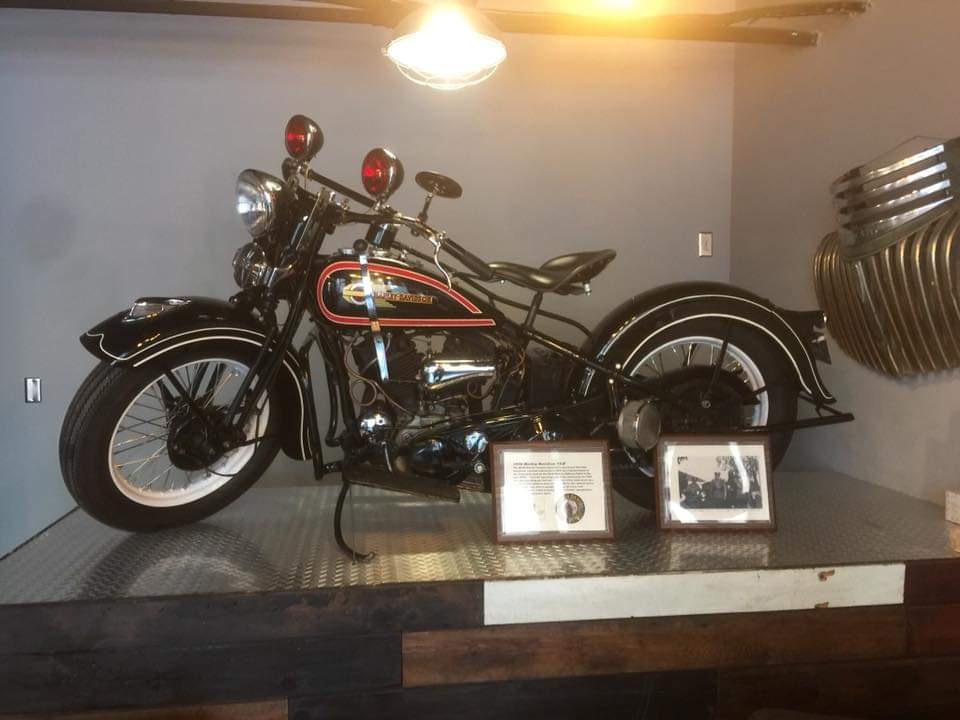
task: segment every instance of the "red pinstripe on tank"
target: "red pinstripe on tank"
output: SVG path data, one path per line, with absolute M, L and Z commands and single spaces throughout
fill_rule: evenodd
M 428 275 L 404 268 L 376 263 L 368 263 L 368 267 L 371 272 L 382 272 L 420 282 L 444 293 L 472 314 L 482 314 L 482 310 L 456 290 Z M 369 325 L 369 319 L 365 317 L 355 317 L 336 314 L 324 304 L 322 291 L 326 280 L 333 273 L 339 270 L 354 270 L 359 272 L 359 261 L 337 261 L 327 266 L 321 273 L 318 279 L 316 293 L 317 303 L 324 317 L 334 323 L 353 325 Z M 495 326 L 495 321 L 490 318 L 379 318 L 380 326 L 462 327 L 467 326 Z

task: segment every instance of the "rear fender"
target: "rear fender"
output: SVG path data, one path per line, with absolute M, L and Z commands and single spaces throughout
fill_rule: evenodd
M 595 361 L 609 365 L 624 361 L 632 350 L 661 332 L 685 322 L 701 318 L 724 318 L 760 331 L 779 349 L 794 371 L 798 385 L 819 403 L 828 404 L 835 402 L 819 375 L 815 360 L 830 361 L 823 331 L 825 316 L 821 311 L 799 312 L 783 310 L 763 298 L 731 285 L 719 283 L 688 282 L 662 286 L 634 297 L 615 309 L 603 319 L 580 351 Z M 587 369 L 575 378 L 571 390 L 578 396 L 586 396 L 595 380 L 596 372 Z
M 166 308 L 134 319 L 128 310 L 117 313 L 89 330 L 80 339 L 81 344 L 97 358 L 114 364 L 137 367 L 168 352 L 206 342 L 231 342 L 260 347 L 265 339 L 266 328 L 247 311 L 222 300 L 203 297 L 180 297 L 176 298 L 142 298 L 136 302 Z M 297 357 L 288 350 L 276 381 L 280 400 L 280 431 L 281 447 L 288 456 L 302 460 L 312 457 L 307 412 L 307 375 Z

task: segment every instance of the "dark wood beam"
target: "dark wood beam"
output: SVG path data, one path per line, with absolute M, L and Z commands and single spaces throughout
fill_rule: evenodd
M 730 26 L 707 16 L 688 16 L 642 17 L 633 19 L 542 13 L 521 13 L 486 11 L 485 13 L 502 32 L 511 33 L 661 39 L 816 46 L 819 41 L 819 33 L 775 28 L 741 27 Z
M 850 16 L 867 12 L 873 0 L 848 0 L 832 2 L 798 2 L 767 6 L 762 6 L 724 13 L 714 16 L 728 24 L 754 21 L 764 19 L 778 19 L 815 16 L 842 15 Z
M 265 19 L 364 24 L 393 27 L 407 11 L 389 12 L 390 8 L 382 8 L 375 11 L 348 8 L 258 4 L 239 2 L 209 2 L 189 0 L 74 0 L 67 2 L 60 0 L 0 0 L 0 8 L 138 13 L 258 19 Z
M 500 10 L 484 10 L 485 14 L 504 32 L 513 33 L 632 38 L 642 38 L 813 46 L 818 44 L 819 36 L 817 32 L 767 27 L 740 27 L 740 23 L 769 19 L 826 15 L 851 15 L 864 12 L 870 5 L 869 0 L 837 2 L 803 2 L 753 8 L 728 13 L 617 18 L 556 13 L 529 13 Z M 393 27 L 419 3 L 406 0 L 308 0 L 316 5 L 284 5 L 237 2 L 212 2 L 200 0 L 6 0 L 0 0 L 0 8 L 119 12 L 349 23 Z

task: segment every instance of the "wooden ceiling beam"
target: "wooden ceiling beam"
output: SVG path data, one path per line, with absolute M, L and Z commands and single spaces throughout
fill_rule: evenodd
M 836 2 L 802 2 L 760 7 L 725 13 L 713 14 L 625 17 L 608 17 L 550 13 L 531 13 L 491 10 L 482 10 L 503 32 L 512 33 L 631 38 L 644 38 L 805 46 L 818 45 L 818 32 L 752 26 L 744 27 L 739 24 L 765 19 L 828 15 L 854 15 L 868 10 L 870 0 Z M 194 0 L 12 0 L 0 0 L 0 8 L 118 12 L 349 23 L 393 27 L 419 3 L 406 0 L 310 0 L 314 5 L 286 5 Z
M 872 4 L 872 0 L 848 0 L 842 1 L 799 2 L 757 7 L 724 13 L 710 17 L 722 18 L 727 24 L 755 21 L 765 19 L 779 19 L 803 17 L 837 15 L 850 16 L 865 13 Z
M 384 12 L 390 8 L 383 8 L 373 11 L 335 7 L 321 7 L 259 4 L 239 2 L 207 2 L 200 0 L 80 0 L 0 0 L 0 8 L 156 14 L 261 19 L 290 20 L 316 22 L 356 23 L 392 27 L 408 10 L 404 8 L 398 13 Z
M 727 25 L 707 16 L 688 16 L 639 17 L 634 19 L 581 16 L 564 14 L 512 13 L 484 12 L 502 32 L 511 33 L 630 38 L 640 38 L 814 46 L 819 43 L 819 33 L 775 28 L 741 27 Z

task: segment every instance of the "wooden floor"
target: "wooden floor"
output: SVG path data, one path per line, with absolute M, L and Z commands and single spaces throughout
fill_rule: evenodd
M 0 607 L 0 712 L 20 716 L 91 717 L 163 720 L 194 718 L 253 720 L 363 718 L 574 718 L 741 719 L 764 707 L 861 718 L 947 719 L 960 718 L 960 559 L 907 562 L 903 605 L 483 626 L 483 583 L 463 582 L 228 596 L 137 599 Z

